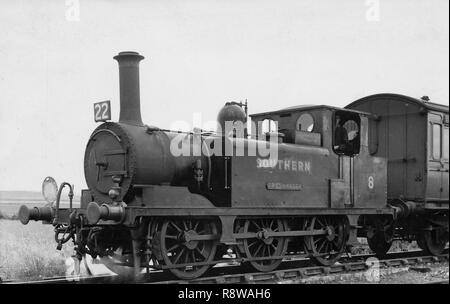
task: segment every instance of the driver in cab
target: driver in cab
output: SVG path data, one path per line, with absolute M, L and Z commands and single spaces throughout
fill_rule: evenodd
M 343 126 L 345 121 L 344 121 L 339 117 L 337 117 L 336 124 L 336 126 L 334 134 L 335 135 L 334 142 L 335 143 L 334 147 L 335 151 L 342 153 L 346 153 L 345 152 L 348 142 L 348 135 L 347 131 Z

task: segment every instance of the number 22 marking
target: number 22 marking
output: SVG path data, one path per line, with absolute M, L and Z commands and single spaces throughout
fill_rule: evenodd
M 109 119 L 108 114 L 108 103 L 99 103 L 94 105 L 95 119 L 97 121 L 105 120 Z

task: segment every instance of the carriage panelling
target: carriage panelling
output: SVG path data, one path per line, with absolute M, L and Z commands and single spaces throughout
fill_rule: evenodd
M 379 117 L 370 121 L 372 127 L 376 125 L 376 132 L 370 133 L 377 138 L 370 138 L 371 148 L 374 155 L 388 158 L 388 199 L 404 199 L 418 201 L 433 201 L 440 200 L 448 201 L 448 161 L 430 159 L 430 154 L 432 135 L 428 118 L 430 112 L 436 112 L 443 117 L 448 114 L 448 107 L 430 103 L 409 97 L 395 94 L 378 94 L 361 99 L 350 104 L 346 107 L 372 113 Z

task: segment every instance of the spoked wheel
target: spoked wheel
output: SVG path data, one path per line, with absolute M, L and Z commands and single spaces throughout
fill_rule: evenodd
M 375 219 L 371 219 L 370 222 L 367 234 L 367 241 L 370 248 L 377 256 L 382 257 L 388 252 L 392 245 L 394 234 L 394 230 L 395 228 L 391 219 L 389 218 L 377 218 Z
M 165 265 L 170 266 L 185 265 L 179 268 L 168 268 L 172 273 L 179 278 L 184 279 L 191 279 L 199 277 L 207 271 L 211 265 L 194 265 L 197 263 L 208 263 L 212 261 L 215 255 L 217 247 L 218 231 L 216 224 L 212 221 L 208 220 L 188 219 L 181 219 L 177 220 L 167 220 L 163 222 L 159 235 L 160 253 Z
M 243 244 L 245 254 L 247 258 L 251 259 L 275 257 L 285 255 L 287 247 L 287 242 L 285 237 L 275 237 L 268 235 L 272 232 L 280 232 L 285 231 L 285 226 L 283 220 L 279 219 L 272 219 L 252 219 L 246 220 L 243 229 L 243 233 L 257 233 L 255 238 L 244 239 Z M 281 259 L 267 259 L 261 260 L 250 261 L 250 263 L 256 270 L 264 272 L 271 271 L 277 268 L 283 260 Z
M 421 248 L 433 255 L 439 255 L 443 252 L 448 241 L 448 233 L 442 228 L 439 228 L 431 230 L 426 230 L 421 233 L 419 237 L 418 243 Z
M 306 252 L 313 256 L 311 258 L 321 265 L 328 266 L 334 264 L 340 257 L 344 251 L 346 243 L 348 239 L 348 220 L 346 217 L 328 216 L 317 216 L 307 220 L 305 223 L 305 229 L 311 231 L 316 231 L 321 230 L 325 232 L 325 234 L 321 234 L 308 236 L 305 236 L 305 248 Z

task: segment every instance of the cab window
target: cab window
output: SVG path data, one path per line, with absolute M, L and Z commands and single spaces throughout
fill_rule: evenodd
M 308 113 L 305 113 L 301 114 L 297 121 L 296 128 L 297 126 L 297 131 L 299 131 L 312 132 L 314 128 L 314 120 L 312 115 Z
M 333 149 L 336 154 L 343 155 L 352 156 L 358 154 L 360 150 L 360 119 L 359 114 L 351 112 L 343 111 L 336 111 L 334 116 L 333 129 L 334 134 L 333 139 Z
M 270 119 L 265 119 L 261 122 L 261 126 L 260 130 L 261 130 L 260 134 L 263 135 L 264 135 L 269 132 L 277 132 L 278 130 L 277 124 L 274 120 Z

